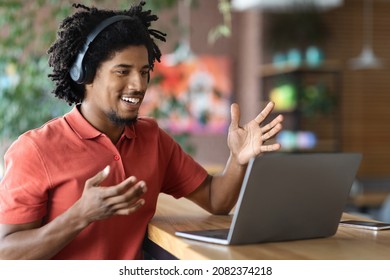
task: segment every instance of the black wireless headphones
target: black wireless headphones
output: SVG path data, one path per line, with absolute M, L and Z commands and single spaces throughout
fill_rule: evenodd
M 88 35 L 85 43 L 79 52 L 75 61 L 70 69 L 70 75 L 73 81 L 79 84 L 83 84 L 87 82 L 90 77 L 88 72 L 86 68 L 83 64 L 83 60 L 85 55 L 88 50 L 89 46 L 100 32 L 102 32 L 105 28 L 114 23 L 123 20 L 131 19 L 131 17 L 124 15 L 117 15 L 112 17 L 108 18 L 103 21 Z

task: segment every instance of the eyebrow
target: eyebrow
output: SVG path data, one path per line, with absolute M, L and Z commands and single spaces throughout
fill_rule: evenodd
M 131 68 L 135 67 L 133 65 L 125 64 L 117 64 L 119 65 L 115 65 L 114 68 Z M 147 64 L 143 66 L 142 69 L 146 69 L 144 68 L 150 69 L 150 66 Z

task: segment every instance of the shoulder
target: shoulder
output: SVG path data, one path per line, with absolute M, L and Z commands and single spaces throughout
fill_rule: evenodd
M 51 141 L 51 142 L 60 135 L 63 135 L 65 131 L 64 130 L 67 126 L 67 125 L 63 117 L 58 117 L 47 122 L 40 127 L 30 130 L 21 135 L 19 138 L 20 141 L 27 141 L 29 140 L 35 142 L 40 142 Z
M 148 117 L 143 116 L 138 118 L 136 123 L 136 127 L 145 128 L 155 129 L 159 129 L 158 123 L 157 122 L 154 118 Z
M 140 140 L 148 142 L 151 141 L 156 142 L 163 143 L 167 145 L 173 145 L 175 142 L 173 138 L 165 131 L 161 128 L 159 126 L 158 122 L 154 119 L 150 117 L 139 117 L 136 122 L 134 126 L 134 130 L 136 137 Z
M 51 120 L 46 123 L 40 127 L 30 130 L 20 135 L 11 145 L 10 149 L 27 150 L 32 148 L 36 149 L 40 146 L 44 147 L 48 145 L 48 143 L 55 143 L 56 138 L 60 138 L 62 133 L 64 130 L 66 124 L 64 121 L 63 117 L 59 117 Z
M 158 122 L 154 119 L 150 117 L 139 117 L 134 125 L 134 130 L 137 136 L 145 135 L 149 136 L 154 135 L 158 135 L 164 131 L 159 127 Z

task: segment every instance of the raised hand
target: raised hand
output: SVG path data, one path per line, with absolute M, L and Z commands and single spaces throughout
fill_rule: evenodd
M 233 155 L 237 159 L 239 164 L 244 165 L 248 163 L 251 158 L 259 155 L 265 152 L 271 152 L 280 149 L 280 143 L 265 144 L 266 141 L 274 137 L 282 128 L 281 122 L 283 121 L 283 116 L 279 115 L 273 119 L 269 124 L 262 124 L 266 118 L 272 111 L 274 107 L 274 102 L 269 102 L 263 110 L 252 120 L 243 126 L 239 126 L 240 118 L 240 109 L 238 104 L 231 104 L 231 122 L 228 135 L 228 145 L 230 150 Z

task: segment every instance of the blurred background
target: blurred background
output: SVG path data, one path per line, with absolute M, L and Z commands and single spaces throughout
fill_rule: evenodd
M 386 221 L 390 221 L 390 204 L 388 197 L 390 190 L 390 113 L 390 0 L 152 0 L 148 0 L 146 5 L 161 17 L 154 27 L 168 33 L 167 43 L 159 45 L 164 55 L 161 64 L 156 65 L 141 114 L 157 117 L 161 126 L 174 136 L 187 152 L 212 172 L 220 171 L 229 155 L 226 138 L 230 117 L 230 104 L 237 101 L 241 108 L 241 122 L 245 123 L 257 115 L 266 102 L 273 100 L 276 104 L 275 113 L 282 113 L 285 117 L 284 130 L 274 139 L 282 143 L 283 152 L 360 152 L 364 156 L 346 210 Z M 51 93 L 53 85 L 49 80 L 46 51 L 55 38 L 56 29 L 64 17 L 74 12 L 71 4 L 75 1 L 61 0 L 24 1 L 20 0 L 0 0 L 0 154 L 2 158 L 9 145 L 24 131 L 40 126 L 51 118 L 62 115 L 71 109 L 66 103 L 53 97 Z M 113 0 L 80 1 L 79 3 L 112 9 L 126 9 L 135 1 Z M 0 165 L 0 179 L 4 171 L 3 161 Z

